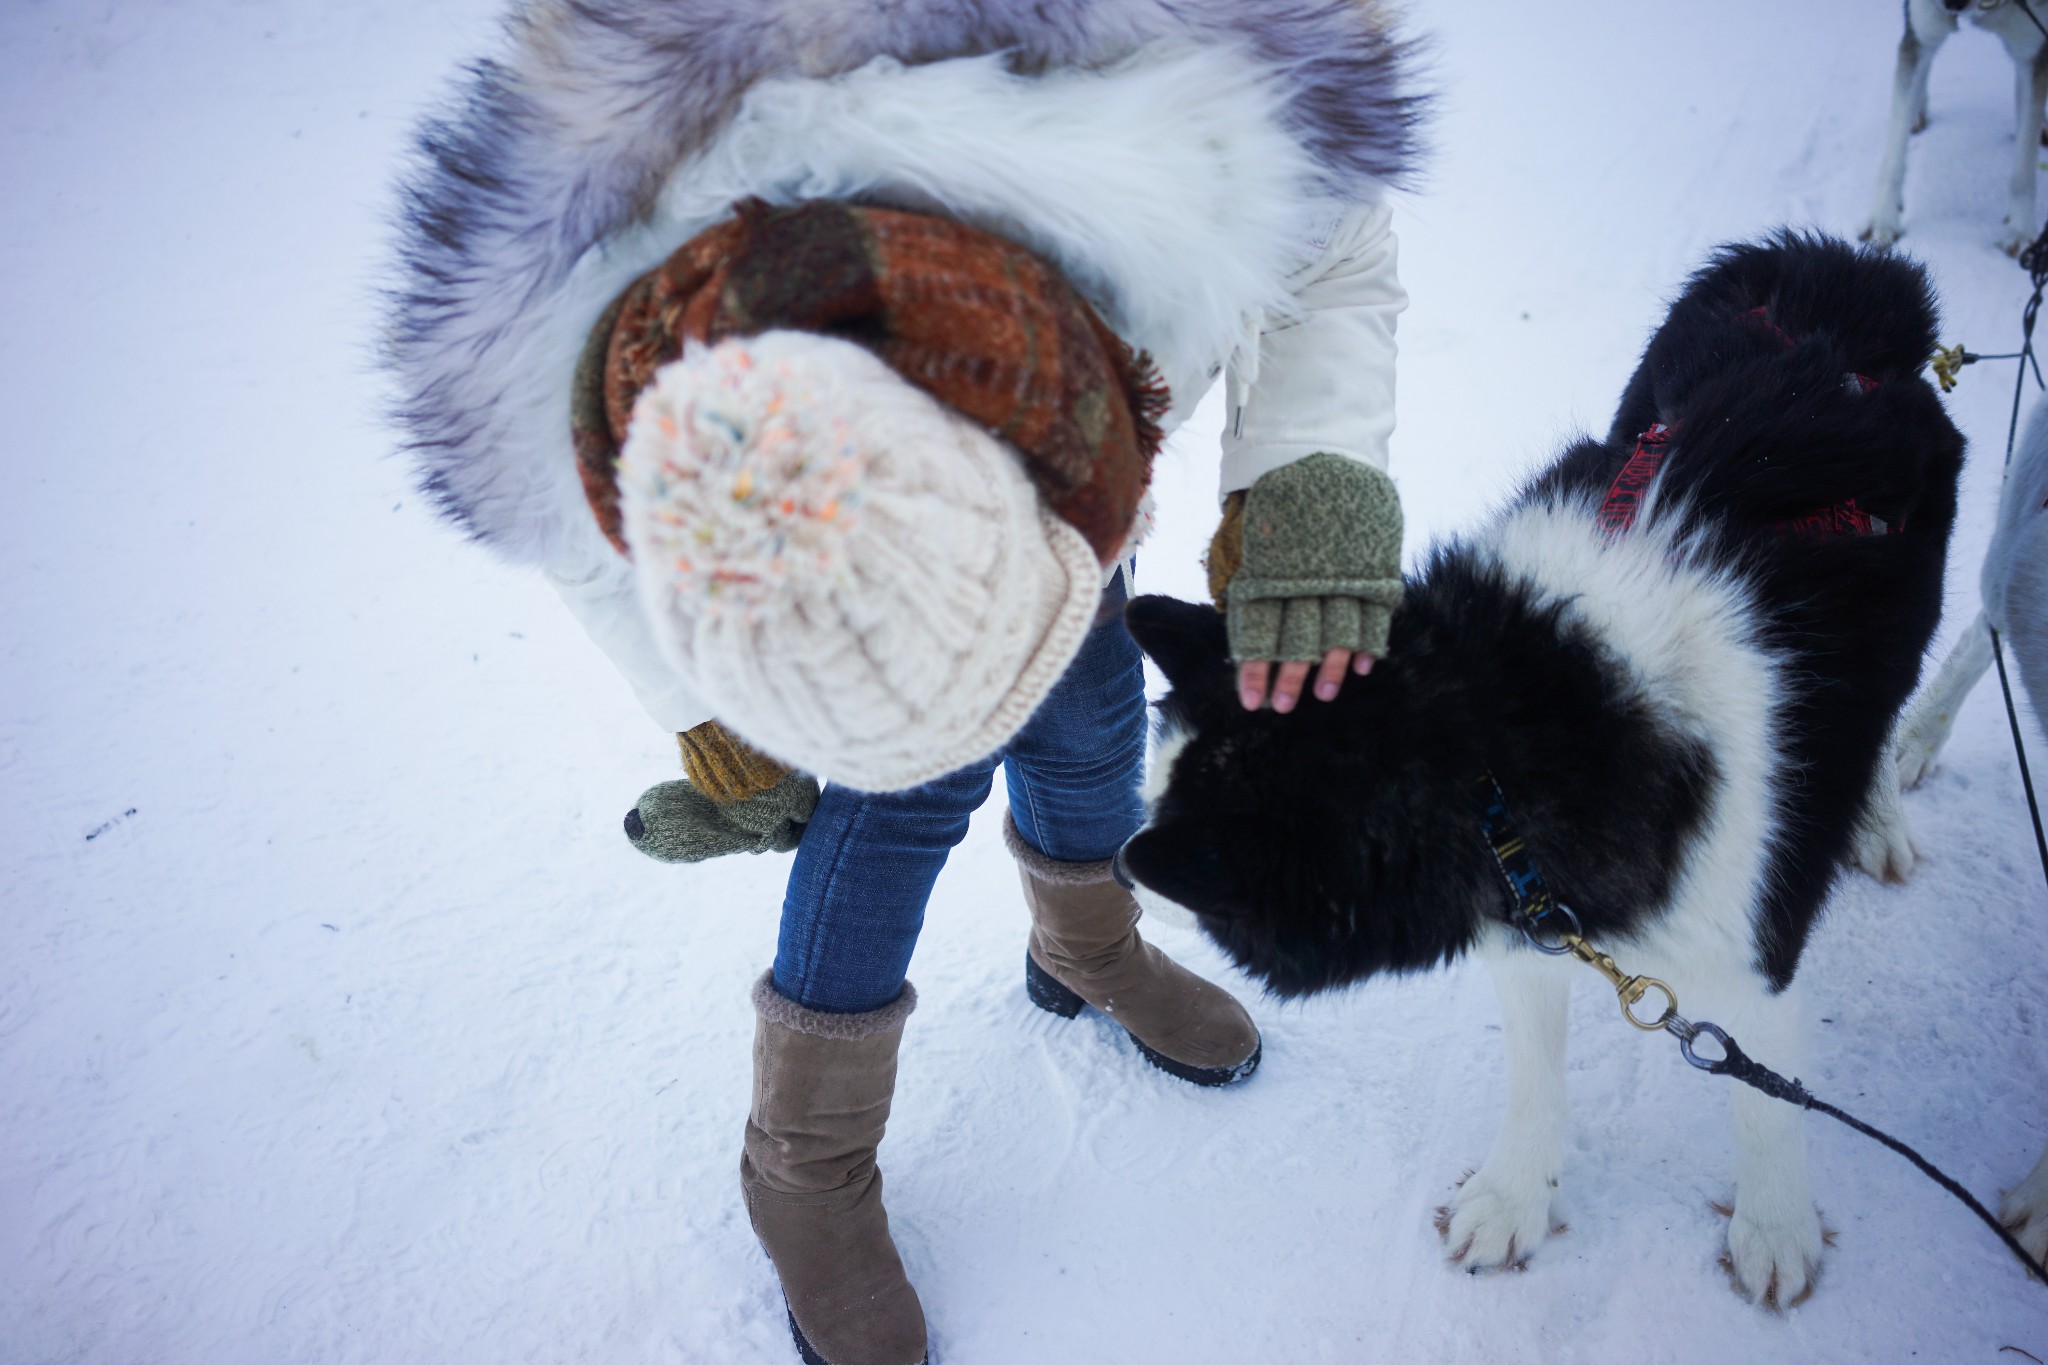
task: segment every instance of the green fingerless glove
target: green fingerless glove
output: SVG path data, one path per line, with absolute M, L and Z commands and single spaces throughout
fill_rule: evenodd
M 733 802 L 717 803 L 686 780 L 666 781 L 648 789 L 625 819 L 626 833 L 636 848 L 659 861 L 691 863 L 731 853 L 787 852 L 796 848 L 820 796 L 820 785 L 811 776 L 791 771 L 770 787 Z
M 1384 655 L 1391 615 L 1404 590 L 1399 568 L 1403 524 L 1397 492 L 1389 476 L 1370 465 L 1331 453 L 1318 453 L 1264 474 L 1247 490 L 1242 513 L 1241 560 L 1225 592 L 1230 647 L 1235 660 L 1317 660 L 1333 648 Z

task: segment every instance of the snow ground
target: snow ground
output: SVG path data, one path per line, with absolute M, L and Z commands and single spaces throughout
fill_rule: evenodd
M 753 977 L 772 954 L 782 858 L 662 868 L 629 852 L 617 819 L 674 758 L 540 583 L 502 571 L 427 515 L 377 424 L 368 352 L 390 179 L 406 129 L 455 63 L 488 39 L 492 1 L 11 0 L 0 29 L 0 410 L 5 412 L 0 704 L 0 1363 L 790 1362 L 779 1297 L 735 1197 Z M 2048 1297 L 1967 1214 L 1887 1152 L 1814 1120 L 1815 1183 L 1840 1239 L 1816 1298 L 1780 1319 L 1739 1302 L 1716 1267 L 1730 1154 L 1723 1097 L 1663 1043 L 1620 1026 L 1589 973 L 1573 1028 L 1572 1226 L 1522 1274 L 1475 1280 L 1445 1268 L 1429 1212 L 1489 1144 L 1504 1101 L 1494 999 L 1477 967 L 1254 1012 L 1267 1036 L 1265 1069 L 1239 1091 L 1199 1093 L 1151 1069 L 1099 1018 L 1062 1023 L 1029 1008 L 1017 980 L 1024 921 L 991 805 L 939 883 L 912 975 L 921 988 L 885 1158 L 893 1218 L 943 1362 L 1999 1361 L 2048 1356 Z M 1663 300 L 1710 245 L 1787 221 L 1853 232 L 1868 205 L 1888 98 L 1897 6 L 1839 1 L 1534 5 L 1423 0 L 1445 95 L 1434 181 L 1401 208 L 1407 315 L 1395 460 L 1416 546 L 1468 520 L 1576 426 L 1601 428 Z M 1927 858 L 1909 888 L 1845 882 L 1804 972 L 1818 1020 L 1814 1087 L 1924 1148 L 1985 1197 L 2025 1172 L 2048 1133 L 2048 913 L 1994 688 L 1969 701 L 1942 771 L 1906 803 Z M 2010 69 L 1994 41 L 1966 33 L 1936 65 L 1933 125 L 1913 148 L 1905 245 L 1935 270 L 1953 338 L 1993 352 L 2016 340 L 2023 276 L 1994 249 L 2011 127 Z M 2010 368 L 1971 371 L 1951 407 L 1973 442 L 1948 629 L 1967 621 L 1997 488 Z M 1192 596 L 1212 508 L 1213 409 L 1161 470 L 1165 523 L 1143 569 L 1148 587 Z M 1211 975 L 1223 964 L 1191 934 L 1163 926 L 1155 937 Z

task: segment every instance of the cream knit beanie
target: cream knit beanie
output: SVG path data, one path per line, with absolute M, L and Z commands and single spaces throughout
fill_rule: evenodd
M 996 751 L 1019 729 L 1072 661 L 1093 621 L 1103 580 L 1101 565 L 1079 530 L 1042 506 L 1015 450 L 918 389 L 861 346 L 815 333 L 774 331 L 698 346 L 658 371 L 638 398 L 617 466 L 623 524 L 644 612 L 666 659 L 729 727 L 778 760 L 863 791 L 913 787 Z

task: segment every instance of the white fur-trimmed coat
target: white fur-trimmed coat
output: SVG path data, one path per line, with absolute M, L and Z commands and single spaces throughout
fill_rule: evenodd
M 654 650 L 623 563 L 599 534 L 582 492 L 569 435 L 569 392 L 576 356 L 597 316 L 629 282 L 750 194 L 777 203 L 834 196 L 948 213 L 1026 244 L 1057 263 L 1114 328 L 1160 363 L 1181 420 L 1228 361 L 1232 406 L 1222 454 L 1225 491 L 1318 449 L 1384 464 L 1393 418 L 1394 319 L 1404 304 L 1381 190 L 1413 171 L 1419 98 L 1409 83 L 1407 52 L 1368 0 L 954 0 L 530 0 L 513 11 L 502 55 L 476 65 L 453 110 L 425 126 L 409 181 L 387 356 L 398 383 L 397 412 L 424 487 L 445 513 L 502 557 L 543 569 L 664 729 L 681 730 L 708 717 Z

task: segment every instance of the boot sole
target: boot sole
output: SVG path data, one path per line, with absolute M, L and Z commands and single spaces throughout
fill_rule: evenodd
M 1229 1085 L 1247 1078 L 1257 1069 L 1262 1057 L 1263 1042 L 1258 1042 L 1249 1057 L 1230 1067 L 1206 1067 L 1180 1062 L 1157 1051 L 1126 1029 L 1126 1034 L 1149 1063 L 1166 1073 L 1193 1084 L 1209 1087 Z M 1028 999 L 1039 1008 L 1063 1018 L 1075 1018 L 1087 1002 L 1040 965 L 1027 949 L 1026 964 L 1026 987 Z M 822 1365 L 808 1360 L 806 1365 Z
M 817 1352 L 807 1340 L 790 1311 L 786 1308 L 786 1315 L 793 1340 L 805 1365 L 835 1365 Z M 929 1365 L 930 1358 L 928 1354 L 918 1361 L 915 1365 Z

